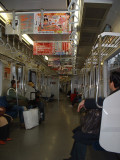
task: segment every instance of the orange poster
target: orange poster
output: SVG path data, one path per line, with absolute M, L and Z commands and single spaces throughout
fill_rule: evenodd
M 41 33 L 52 34 L 70 34 L 71 32 L 71 25 L 69 23 L 70 13 L 66 12 L 61 13 L 57 12 L 55 14 L 55 12 L 53 13 L 44 13 L 43 22 L 43 24 L 40 23 L 42 23 L 41 20 L 41 13 L 34 13 L 34 33 L 38 33 L 36 34 L 40 33 L 43 34 Z
M 8 67 L 4 68 L 4 79 L 10 79 L 10 68 L 6 68 Z

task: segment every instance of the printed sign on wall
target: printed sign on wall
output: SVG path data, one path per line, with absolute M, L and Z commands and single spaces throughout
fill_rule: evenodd
M 6 67 L 4 69 L 4 79 L 8 79 L 9 81 L 10 77 L 10 68 Z

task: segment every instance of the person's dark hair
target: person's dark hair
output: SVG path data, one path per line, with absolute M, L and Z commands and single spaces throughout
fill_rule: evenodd
M 12 86 L 17 82 L 15 80 L 11 80 L 11 86 Z
M 70 13 L 67 13 L 65 14 L 70 16 Z
M 32 82 L 33 83 L 30 79 L 29 82 Z
M 44 18 L 46 19 L 43 20 L 48 22 L 48 19 Z
M 111 73 L 110 78 L 110 82 L 113 82 L 114 83 L 114 87 L 117 88 L 119 87 L 120 89 L 120 72 L 115 71 Z

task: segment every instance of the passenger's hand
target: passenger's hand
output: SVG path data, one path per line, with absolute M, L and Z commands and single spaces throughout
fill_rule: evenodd
M 85 100 L 83 100 L 79 103 L 78 107 L 77 112 L 80 112 L 81 108 L 85 107 L 84 106 Z

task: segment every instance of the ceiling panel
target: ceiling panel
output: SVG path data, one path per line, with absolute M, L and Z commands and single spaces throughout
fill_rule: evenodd
M 93 18 L 98 19 L 102 19 L 105 14 L 106 10 L 106 8 L 99 8 L 101 7 L 97 8 L 91 6 L 92 7 L 87 6 L 89 7 L 86 7 L 85 18 L 90 18 L 95 19 Z M 101 5 L 100 4 L 100 6 L 101 6 Z
M 86 19 L 84 20 L 83 21 L 83 28 L 90 27 L 99 27 L 99 26 L 101 22 L 101 20 L 93 20 L 95 19 L 91 20 Z
M 20 10 L 33 9 L 31 10 L 35 9 L 39 9 L 43 8 L 41 9 L 56 10 L 66 10 L 67 8 L 67 1 L 65 0 L 1 0 L 0 2 L 4 5 L 6 9 L 11 10 L 15 9 L 16 10 Z
M 80 39 L 78 49 L 77 60 L 76 67 L 79 69 L 83 66 L 86 58 L 88 57 L 92 47 L 96 39 L 98 34 L 100 33 L 101 27 L 109 10 L 111 6 L 110 4 L 101 4 L 103 3 L 97 4 L 89 3 L 85 3 L 84 5 L 83 14 L 82 25 L 80 29 Z M 83 57 L 82 59 L 78 57 Z

